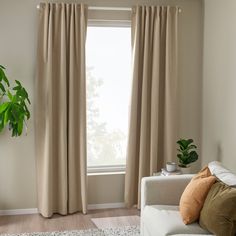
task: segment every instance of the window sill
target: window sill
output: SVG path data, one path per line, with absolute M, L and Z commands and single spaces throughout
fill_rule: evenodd
M 87 170 L 87 174 L 88 176 L 101 175 L 112 175 L 125 174 L 125 169 L 126 169 L 125 165 L 118 165 L 114 166 L 98 166 L 88 167 Z
M 120 172 L 116 171 L 118 172 L 110 171 L 112 172 L 101 172 L 87 173 L 87 176 L 95 176 L 110 175 L 124 175 L 125 173 L 125 171 L 118 171 Z

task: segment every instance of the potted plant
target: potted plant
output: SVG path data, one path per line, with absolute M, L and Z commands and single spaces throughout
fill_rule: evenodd
M 190 171 L 190 166 L 189 164 L 194 162 L 198 160 L 198 155 L 196 151 L 195 151 L 197 148 L 197 146 L 193 144 L 193 139 L 181 139 L 177 141 L 178 146 L 179 145 L 177 157 L 178 157 L 179 165 L 179 166 L 181 169 L 182 173 L 189 173 Z
M 0 64 L 0 132 L 7 126 L 12 133 L 12 137 L 16 137 L 21 135 L 23 130 L 24 125 L 27 128 L 25 120 L 30 118 L 30 113 L 27 106 L 31 103 L 28 97 L 28 93 L 18 80 L 15 80 L 15 86 L 11 87 L 8 79 L 4 71 L 6 69 Z

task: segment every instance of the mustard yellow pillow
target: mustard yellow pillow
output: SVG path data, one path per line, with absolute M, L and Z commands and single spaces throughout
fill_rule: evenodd
M 202 209 L 204 202 L 211 187 L 215 182 L 216 181 L 216 177 L 212 176 L 208 168 L 209 167 L 206 167 L 203 169 L 195 176 L 193 178 L 187 186 L 184 191 L 181 197 L 179 207 L 181 216 L 185 224 L 189 224 L 199 219 L 201 209 Z

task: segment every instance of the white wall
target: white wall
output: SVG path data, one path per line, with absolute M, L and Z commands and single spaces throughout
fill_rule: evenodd
M 8 131 L 0 135 L 0 209 L 29 208 L 36 207 L 36 187 L 34 141 L 34 92 L 37 25 L 37 11 L 36 6 L 41 0 L 0 0 L 0 64 L 7 66 L 7 72 L 10 78 L 21 80 L 28 90 L 33 105 L 31 106 L 32 118 L 29 122 L 28 136 L 23 136 L 16 139 L 10 138 Z M 87 0 L 86 3 L 90 5 L 111 6 L 129 7 L 133 5 L 146 3 L 151 4 L 168 5 L 177 5 L 182 8 L 182 12 L 179 17 L 179 108 L 179 128 L 178 132 L 180 137 L 192 137 L 200 148 L 201 138 L 201 123 L 202 71 L 202 0 L 118 0 Z M 89 204 L 100 203 L 123 202 L 123 197 L 124 175 L 116 175 L 111 177 L 107 176 L 89 177 Z M 100 189 L 107 189 L 107 194 L 101 194 Z M 200 161 L 194 165 L 198 168 Z
M 203 60 L 204 64 L 203 75 L 203 132 L 202 145 L 203 165 L 212 160 L 218 160 L 223 162 L 227 167 L 236 172 L 236 88 L 236 29 L 235 25 L 236 19 L 236 0 L 205 0 L 204 33 L 204 56 Z

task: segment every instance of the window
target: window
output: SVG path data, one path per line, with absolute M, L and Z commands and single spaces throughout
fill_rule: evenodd
M 117 170 L 125 166 L 126 158 L 127 139 L 128 131 L 128 120 L 131 86 L 131 31 L 130 27 L 119 27 L 89 26 L 87 29 L 86 54 L 87 72 L 87 142 L 87 162 L 89 171 L 100 170 L 105 171 L 105 169 Z

